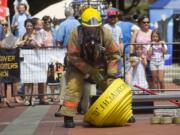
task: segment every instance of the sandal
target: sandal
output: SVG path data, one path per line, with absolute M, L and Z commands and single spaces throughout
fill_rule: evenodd
M 4 99 L 4 101 L 9 108 L 14 108 L 14 105 L 11 105 L 9 101 L 6 99 Z

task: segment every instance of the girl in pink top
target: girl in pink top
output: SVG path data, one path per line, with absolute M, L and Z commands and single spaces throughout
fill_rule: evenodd
M 156 89 L 165 89 L 164 80 L 164 56 L 167 52 L 167 45 L 165 45 L 164 41 L 161 41 L 160 34 L 158 30 L 154 30 L 152 33 L 151 37 L 152 39 L 151 45 L 148 51 L 148 53 L 150 57 L 150 69 L 152 72 L 152 80 L 153 88 Z
M 49 21 L 48 23 L 43 21 L 44 20 L 38 19 L 35 23 L 35 29 L 36 33 L 35 37 L 39 45 L 39 47 L 49 47 L 53 46 L 53 39 L 51 29 L 50 31 L 47 27 L 47 23 L 49 26 Z

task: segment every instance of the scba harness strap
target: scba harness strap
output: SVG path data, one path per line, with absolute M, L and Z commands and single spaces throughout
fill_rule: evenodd
M 81 48 L 80 55 L 87 63 L 93 66 L 93 65 L 95 62 L 96 61 L 103 61 L 105 70 L 106 70 L 107 66 L 104 47 L 105 46 L 104 41 L 104 32 L 102 28 L 98 29 L 95 33 L 88 32 L 88 30 L 84 30 L 86 29 L 82 26 L 79 26 L 78 29 L 78 33 L 80 48 Z

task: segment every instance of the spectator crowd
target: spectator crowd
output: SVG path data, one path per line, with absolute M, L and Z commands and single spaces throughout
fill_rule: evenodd
M 103 21 L 104 23 L 102 27 L 108 29 L 119 50 L 118 72 L 117 77 L 124 78 L 127 83 L 132 87 L 134 94 L 141 94 L 141 92 L 134 87 L 135 84 L 144 88 L 158 89 L 165 90 L 164 79 L 164 56 L 167 52 L 167 46 L 164 41 L 162 41 L 158 30 L 151 30 L 149 24 L 150 22 L 148 16 L 140 16 L 137 22 L 133 21 L 123 21 L 123 12 L 115 8 L 110 7 L 107 11 L 107 19 Z M 50 15 L 46 15 L 41 18 L 36 18 L 32 17 L 29 11 L 29 3 L 25 0 L 14 0 L 14 7 L 15 13 L 12 19 L 11 25 L 9 25 L 8 20 L 4 19 L 0 21 L 0 49 L 4 48 L 39 48 L 58 47 L 65 50 L 68 43 L 69 36 L 72 30 L 80 25 L 81 21 L 81 16 L 75 18 L 74 16 L 75 14 L 73 8 L 69 6 L 65 8 L 65 15 L 66 19 L 57 25 L 54 24 L 54 21 Z M 30 83 L 22 84 L 19 82 L 11 82 L 13 89 L 14 94 L 17 95 L 22 92 L 26 95 L 30 95 L 34 88 L 34 84 Z M 39 98 L 39 104 L 49 104 L 48 96 L 42 96 L 47 93 L 47 83 L 38 83 L 38 93 L 42 95 L 37 97 Z M 60 104 L 64 103 L 63 102 L 63 96 L 66 83 L 66 63 L 63 68 L 61 82 L 61 91 Z M 15 96 L 15 102 L 26 105 L 31 105 L 33 100 L 28 96 L 23 97 Z M 4 97 L 7 85 L 1 81 L 0 84 L 0 97 Z M 12 106 L 5 96 L 3 99 L 8 106 Z M 58 88 L 53 86 L 49 86 L 52 93 Z M 80 12 L 87 9 L 85 7 L 81 7 Z M 20 90 L 19 91 L 18 86 L 20 86 Z M 54 102 L 54 97 L 52 97 Z

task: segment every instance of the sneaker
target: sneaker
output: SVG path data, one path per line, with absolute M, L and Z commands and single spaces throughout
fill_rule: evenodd
M 57 112 L 54 113 L 54 116 L 56 117 L 60 117 L 64 116 L 60 114 L 60 112 L 62 105 L 60 105 L 57 111 Z
M 32 98 L 31 101 L 31 105 L 34 106 L 35 104 L 35 98 Z
M 11 105 L 9 101 L 9 99 L 8 101 L 5 97 L 4 101 L 9 108 L 14 108 L 14 105 Z
M 49 102 L 47 101 L 41 100 L 39 103 L 39 105 L 49 105 Z
M 24 104 L 25 106 L 29 106 L 30 104 L 31 103 L 27 100 L 25 100 Z
M 136 121 L 135 117 L 133 115 L 128 121 L 128 123 L 135 123 Z
M 64 127 L 67 128 L 74 128 L 75 126 L 75 124 L 73 118 L 74 117 L 64 116 Z
M 62 117 L 64 115 L 59 114 L 61 113 L 57 111 L 57 112 L 54 113 L 54 116 L 57 117 Z

